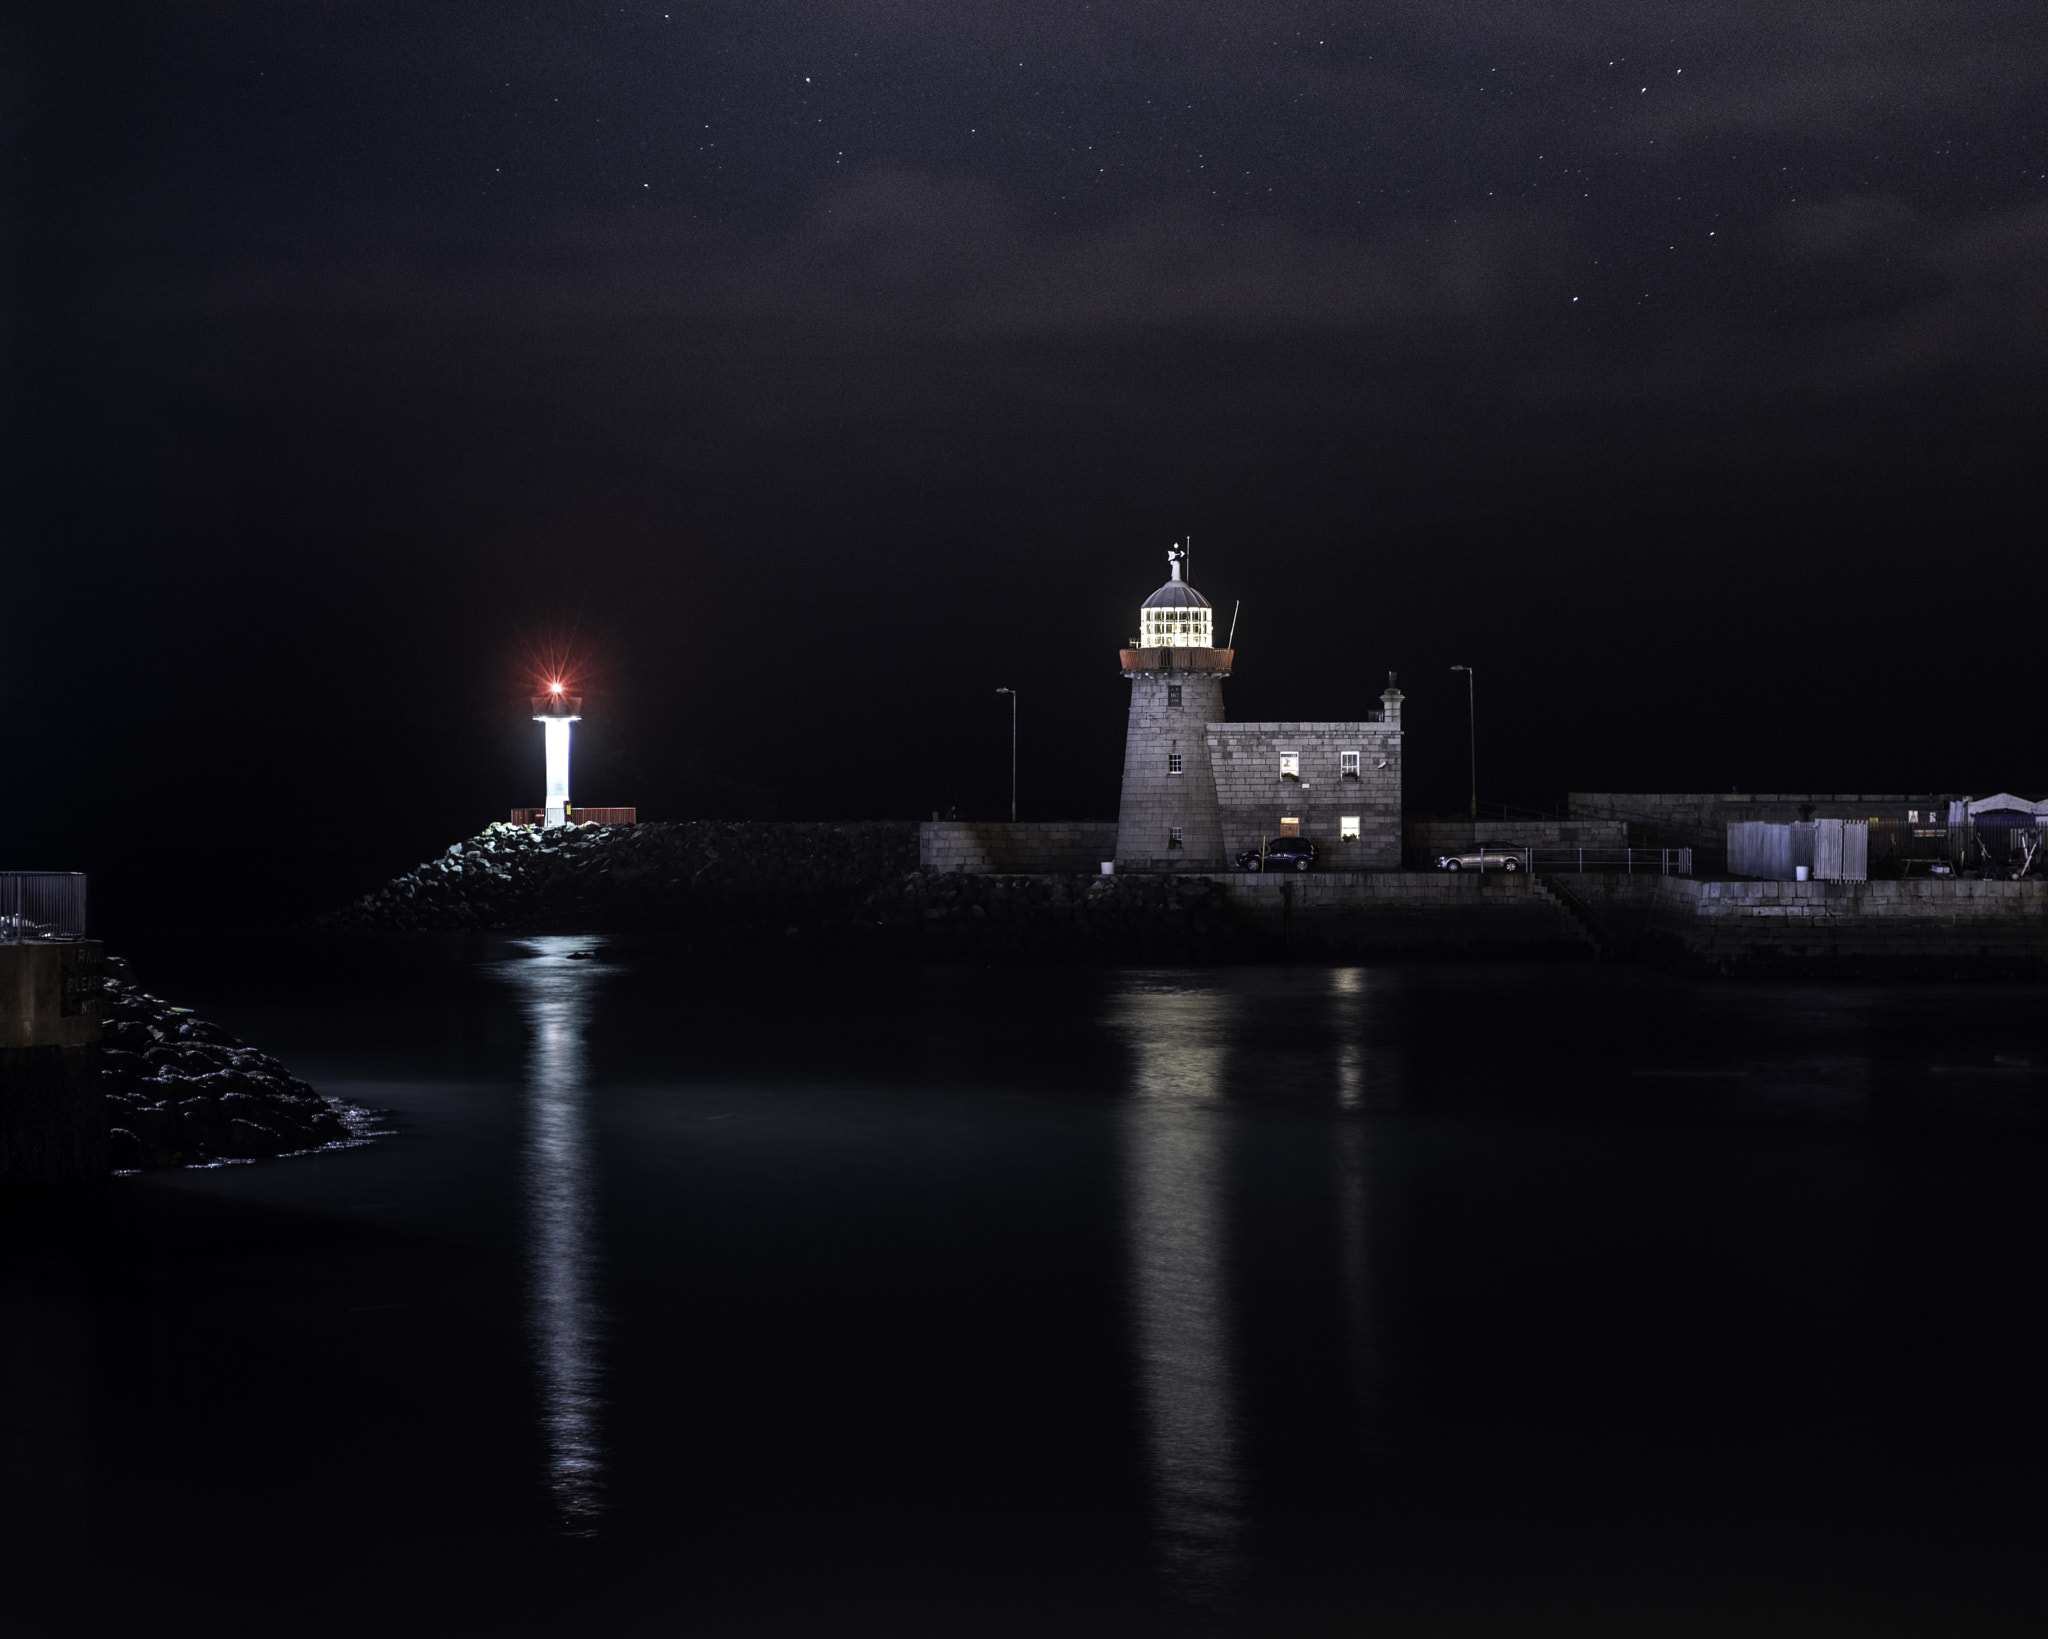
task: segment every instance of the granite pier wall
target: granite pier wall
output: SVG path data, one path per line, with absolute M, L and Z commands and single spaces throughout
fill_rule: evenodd
M 1268 944 L 1281 943 L 1290 953 L 1455 955 L 1460 954 L 1588 954 L 1585 938 L 1560 906 L 1526 875 L 1431 872 L 1312 872 L 1295 875 L 1229 874 L 1213 878 Z
M 1648 959 L 1690 970 L 1749 976 L 2048 976 L 2048 882 L 1947 879 L 1862 882 L 1794 882 L 1668 878 L 1658 881 L 1640 950 Z
M 1770 975 L 2048 975 L 2048 883 L 1952 879 L 1791 883 L 1602 872 L 1310 871 L 1302 874 L 1119 872 L 1103 877 L 1095 854 L 1112 827 L 1048 827 L 1032 842 L 1054 858 L 1070 847 L 1091 857 L 1081 869 L 1030 872 L 919 866 L 927 846 L 980 828 L 928 831 L 906 824 L 733 825 L 706 823 L 536 833 L 498 826 L 322 921 L 331 932 L 479 931 L 647 934 L 686 956 L 722 963 L 795 960 L 1070 960 L 1090 962 L 1228 962 L 1323 956 L 1634 956 L 1693 972 Z
M 1598 873 L 1543 873 L 1538 880 L 1564 900 L 1603 954 L 1634 957 L 1679 970 L 1729 975 L 1843 977 L 2048 976 L 2048 883 L 1946 879 L 1790 882 Z
M 1506 955 L 1583 957 L 1593 953 L 1589 939 L 1560 903 L 1525 876 L 1430 873 L 1319 871 L 1289 875 L 1246 873 L 1122 873 L 1108 876 L 918 874 L 868 901 L 877 927 L 905 955 L 924 960 L 995 960 L 1049 957 L 1101 962 L 1218 963 L 1287 959 Z
M 1473 873 L 1331 873 L 1295 877 L 1226 876 L 1215 879 L 1268 942 L 1282 937 L 1290 951 L 1438 954 L 1588 954 L 1634 957 L 1689 972 L 1762 977 L 2048 977 L 2048 882 L 1962 879 L 1805 883 L 1586 872 L 1479 878 Z

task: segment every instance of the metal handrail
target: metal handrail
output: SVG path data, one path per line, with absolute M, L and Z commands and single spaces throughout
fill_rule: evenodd
M 1693 869 L 1693 850 L 1689 848 L 1592 848 L 1531 849 L 1531 869 L 1576 872 L 1596 871 L 1691 876 Z
M 86 932 L 87 878 L 83 872 L 0 872 L 0 943 L 19 943 L 31 940 L 82 939 Z
M 1464 848 L 1445 849 L 1446 854 L 1472 853 L 1478 855 L 1477 875 L 1488 875 L 1487 856 L 1506 857 L 1520 861 L 1519 868 L 1527 871 L 1578 872 L 1590 871 L 1689 876 L 1694 872 L 1692 848 L 1586 848 L 1582 847 L 1543 849 L 1522 845 L 1483 842 Z M 1498 874 L 1500 865 L 1490 868 Z

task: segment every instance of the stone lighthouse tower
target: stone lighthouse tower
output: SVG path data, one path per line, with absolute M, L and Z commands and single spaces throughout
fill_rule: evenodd
M 1139 636 L 1121 652 L 1122 669 L 1132 685 L 1116 849 L 1118 869 L 1207 871 L 1222 868 L 1225 860 L 1208 728 L 1225 720 L 1221 685 L 1231 669 L 1233 651 L 1214 647 L 1212 606 L 1184 577 L 1185 549 L 1177 545 L 1168 551 L 1170 578 L 1141 605 Z

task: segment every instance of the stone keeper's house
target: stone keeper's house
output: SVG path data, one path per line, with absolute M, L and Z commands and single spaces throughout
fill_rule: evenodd
M 1132 689 L 1115 860 L 1119 871 L 1211 871 L 1227 868 L 1237 854 L 1277 835 L 1305 835 L 1319 846 L 1318 869 L 1399 869 L 1402 837 L 1401 695 L 1390 679 L 1379 712 L 1362 721 L 1226 722 L 1222 687 L 1232 668 L 1234 650 L 1214 647 L 1212 608 L 1183 577 L 1184 550 L 1169 551 L 1170 579 L 1142 605 L 1140 634 L 1120 655 Z

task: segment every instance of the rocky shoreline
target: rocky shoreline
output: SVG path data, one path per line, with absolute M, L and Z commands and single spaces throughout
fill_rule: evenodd
M 101 1082 L 109 1120 L 111 1169 L 117 1172 L 254 1160 L 363 1143 L 379 1131 L 374 1113 L 322 1094 L 289 1073 L 280 1061 L 244 1044 L 221 1027 L 147 993 L 124 977 L 107 977 L 102 1004 Z

